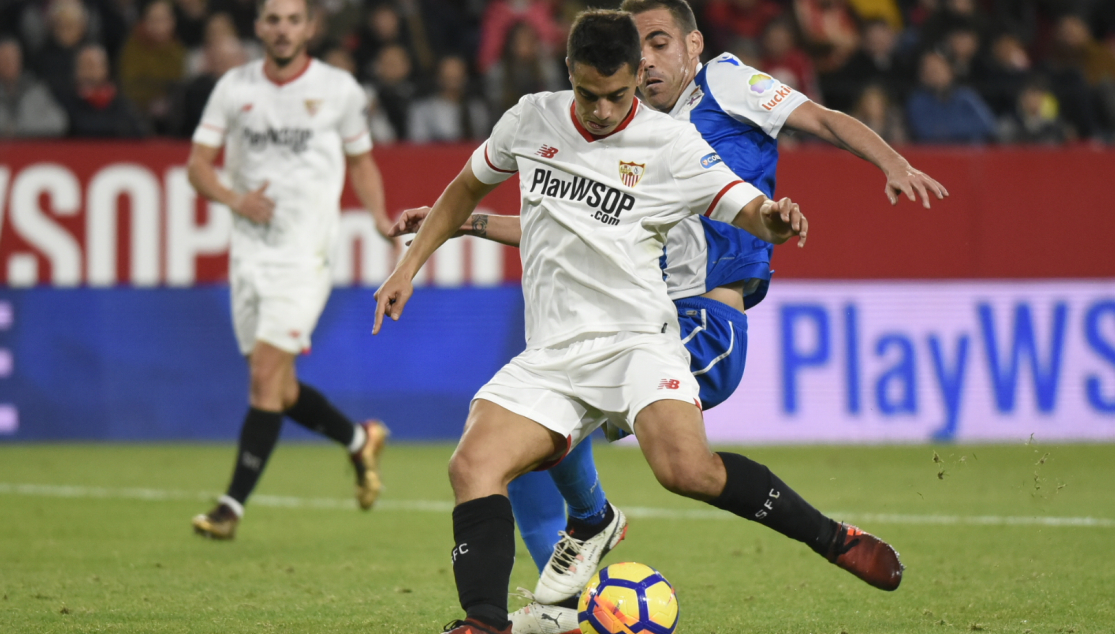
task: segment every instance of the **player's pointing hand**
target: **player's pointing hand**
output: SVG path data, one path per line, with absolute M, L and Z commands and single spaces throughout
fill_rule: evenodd
M 273 215 L 275 203 L 263 193 L 269 187 L 269 181 L 265 181 L 258 189 L 241 195 L 233 205 L 232 210 L 238 214 L 254 222 L 262 224 L 270 221 Z
M 379 333 L 385 315 L 389 316 L 393 321 L 398 321 L 402 314 L 406 303 L 413 293 L 413 284 L 407 276 L 397 269 L 376 292 L 374 296 L 377 300 L 375 319 L 372 333 L 375 335 Z

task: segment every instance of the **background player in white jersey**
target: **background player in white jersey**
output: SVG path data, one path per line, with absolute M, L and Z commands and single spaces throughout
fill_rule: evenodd
M 350 74 L 308 57 L 305 46 L 312 33 L 309 0 L 259 0 L 256 31 L 266 50 L 266 59 L 235 68 L 220 79 L 210 97 L 195 135 L 189 162 L 190 181 L 202 196 L 232 208 L 234 221 L 230 260 L 230 278 L 235 335 L 250 367 L 250 406 L 242 426 L 232 482 L 214 510 L 193 520 L 195 531 L 212 538 L 232 539 L 245 505 L 277 441 L 284 416 L 345 446 L 356 469 L 356 497 L 361 508 L 371 508 L 381 489 L 377 460 L 387 437 L 386 426 L 374 420 L 356 426 L 313 387 L 297 381 L 294 358 L 310 348 L 310 336 L 331 291 L 329 252 L 339 217 L 339 205 L 346 171 L 363 206 L 371 212 L 381 233 L 391 227 L 385 211 L 381 176 L 371 157 L 371 140 L 365 120 L 366 95 Z M 230 188 L 221 183 L 214 165 L 223 145 Z
M 516 476 L 560 458 L 605 420 L 636 434 L 654 474 L 667 489 L 743 514 L 747 511 L 736 502 L 743 483 L 725 464 L 730 454 L 712 454 L 705 437 L 696 382 L 688 371 L 688 356 L 678 338 L 676 311 L 668 299 L 658 262 L 668 229 L 687 216 L 704 213 L 739 224 L 769 242 L 780 243 L 799 233 L 803 244 L 807 226 L 797 207 L 786 199 L 776 204 L 726 169 L 692 127 L 642 107 L 633 94 L 642 71 L 638 33 L 629 15 L 620 12 L 592 11 L 581 14 L 571 28 L 567 59 L 574 91 L 529 95 L 504 115 L 489 138 L 435 204 L 407 255 L 377 293 L 376 333 L 386 313 L 397 320 L 413 292 L 412 278 L 434 250 L 452 236 L 486 194 L 517 171 L 521 174 L 523 287 L 526 308 L 527 350 L 504 367 L 474 398 L 464 434 L 449 466 L 455 495 L 453 559 L 459 597 L 468 619 L 447 626 L 455 634 L 510 632 L 506 593 L 514 558 L 514 523 L 506 486 Z

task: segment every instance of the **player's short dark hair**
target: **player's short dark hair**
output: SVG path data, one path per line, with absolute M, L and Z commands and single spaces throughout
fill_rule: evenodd
M 305 4 L 307 16 L 312 16 L 314 13 L 316 8 L 314 0 L 303 0 Z M 256 0 L 257 17 L 262 15 L 264 7 L 268 0 Z
M 621 5 L 621 10 L 635 15 L 661 8 L 669 11 L 684 36 L 698 29 L 694 13 L 689 3 L 685 0 L 624 0 Z
M 571 28 L 567 45 L 567 56 L 571 65 L 581 63 L 591 66 L 604 76 L 612 76 L 624 65 L 628 65 L 633 73 L 637 73 L 642 57 L 640 40 L 637 28 L 629 13 L 611 10 L 587 10 L 577 15 Z

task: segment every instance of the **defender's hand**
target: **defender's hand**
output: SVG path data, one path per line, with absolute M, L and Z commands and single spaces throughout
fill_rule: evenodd
M 258 189 L 241 195 L 231 208 L 234 212 L 254 222 L 262 224 L 268 223 L 272 218 L 275 206 L 274 202 L 263 193 L 269 185 L 269 181 L 265 181 Z
M 798 204 L 794 203 L 788 198 L 784 198 L 776 202 L 771 200 L 765 201 L 760 209 L 760 213 L 764 223 L 772 235 L 774 244 L 781 244 L 788 240 L 795 235 L 799 236 L 798 247 L 804 247 L 807 238 L 808 224 L 807 220 L 801 212 Z
M 905 194 L 908 199 L 913 202 L 920 198 L 924 208 L 930 209 L 930 193 L 934 194 L 938 200 L 942 200 L 949 195 L 948 191 L 939 183 L 924 173 L 908 165 L 892 173 L 888 172 L 885 192 L 892 205 L 897 205 L 899 194 Z
M 413 293 L 413 282 L 397 269 L 376 292 L 374 296 L 377 300 L 375 319 L 372 333 L 375 335 L 379 333 L 385 315 L 389 316 L 393 321 L 398 321 L 403 312 L 405 305 Z
M 408 209 L 403 212 L 387 234 L 388 237 L 398 237 L 402 235 L 417 233 L 426 218 L 431 210 L 427 205 L 420 208 Z

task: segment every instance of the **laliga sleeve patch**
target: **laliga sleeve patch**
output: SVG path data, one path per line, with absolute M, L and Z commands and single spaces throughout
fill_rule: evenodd
M 702 157 L 700 162 L 703 168 L 707 169 L 717 164 L 722 162 L 722 160 L 717 153 L 713 152 Z

